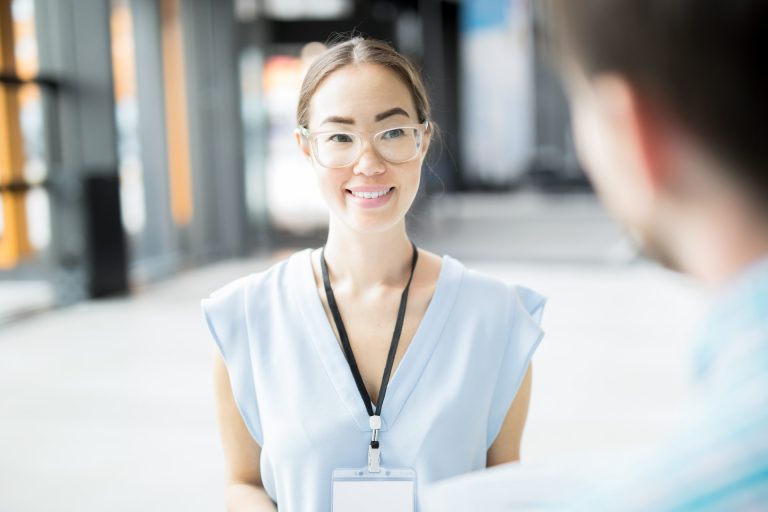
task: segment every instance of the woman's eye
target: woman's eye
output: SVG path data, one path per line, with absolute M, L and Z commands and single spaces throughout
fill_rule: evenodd
M 405 133 L 403 129 L 401 128 L 397 128 L 395 129 L 387 130 L 383 135 L 384 140 L 385 139 L 392 139 L 402 137 Z
M 343 143 L 348 143 L 352 142 L 352 138 L 349 134 L 340 133 L 338 134 L 329 135 L 328 140 L 332 142 Z

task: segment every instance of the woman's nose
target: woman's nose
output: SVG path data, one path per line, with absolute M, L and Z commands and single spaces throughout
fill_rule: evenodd
M 383 173 L 386 169 L 385 163 L 377 153 L 371 144 L 365 144 L 358 160 L 355 164 L 353 170 L 357 174 L 369 176 Z

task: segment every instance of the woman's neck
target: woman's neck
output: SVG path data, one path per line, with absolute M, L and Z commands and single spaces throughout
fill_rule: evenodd
M 325 257 L 334 286 L 341 285 L 348 290 L 355 293 L 383 286 L 403 286 L 410 274 L 413 249 L 405 229 L 404 221 L 385 232 L 365 234 L 353 231 L 341 223 L 332 219 L 329 228 L 329 234 L 325 249 Z

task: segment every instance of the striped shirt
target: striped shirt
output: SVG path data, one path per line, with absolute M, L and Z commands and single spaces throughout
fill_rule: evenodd
M 696 346 L 695 373 L 698 401 L 691 416 L 679 433 L 664 448 L 660 457 L 611 490 L 609 498 L 603 497 L 578 507 L 578 510 L 663 511 L 768 511 L 768 258 L 747 269 L 724 290 L 704 323 Z

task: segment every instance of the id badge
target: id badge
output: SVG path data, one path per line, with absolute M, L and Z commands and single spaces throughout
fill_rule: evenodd
M 414 470 L 406 468 L 391 469 L 382 467 L 380 473 L 370 473 L 367 467 L 360 469 L 334 469 L 332 480 L 332 512 L 413 512 L 415 508 L 416 474 Z

